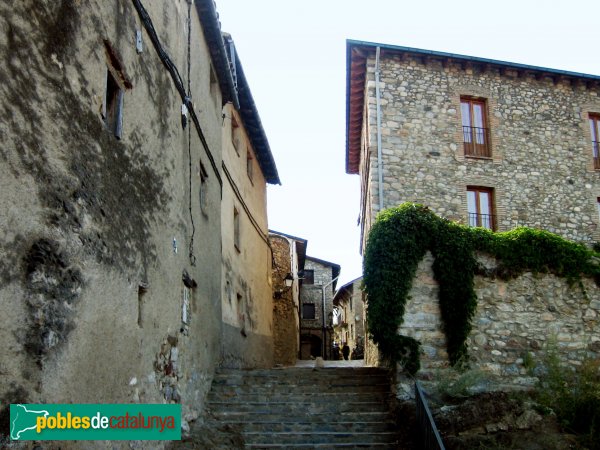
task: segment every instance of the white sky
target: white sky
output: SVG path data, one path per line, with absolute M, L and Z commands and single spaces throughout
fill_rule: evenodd
M 357 221 L 359 210 L 359 177 L 345 174 L 346 55 L 345 39 L 354 39 L 454 53 L 600 75 L 600 0 L 519 0 L 476 1 L 468 0 L 411 0 L 302 0 L 216 0 L 223 31 L 229 32 L 234 39 L 279 171 L 282 186 L 268 186 L 269 228 L 308 239 L 308 255 L 341 264 L 340 285 L 362 274 Z

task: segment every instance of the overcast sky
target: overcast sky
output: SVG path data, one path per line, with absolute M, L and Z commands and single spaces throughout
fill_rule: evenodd
M 268 187 L 269 228 L 308 239 L 308 255 L 341 264 L 341 284 L 361 275 L 361 258 L 359 254 L 359 181 L 358 176 L 345 174 L 346 38 L 461 54 L 600 75 L 600 0 L 547 1 L 521 0 L 484 1 L 320 0 L 216 0 L 223 31 L 230 32 L 234 40 L 277 164 L 282 185 Z

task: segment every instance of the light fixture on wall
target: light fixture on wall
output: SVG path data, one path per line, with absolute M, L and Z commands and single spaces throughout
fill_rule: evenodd
M 294 278 L 292 274 L 293 273 L 287 273 L 284 279 L 285 286 L 288 288 L 290 288 L 293 284 Z
M 273 297 L 277 299 L 278 299 L 282 298 L 282 294 L 287 291 L 291 288 L 293 284 L 294 278 L 292 273 L 287 273 L 283 280 L 284 284 L 284 287 L 276 290 L 274 293 Z

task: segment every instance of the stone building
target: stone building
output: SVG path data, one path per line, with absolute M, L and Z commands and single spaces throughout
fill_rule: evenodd
M 222 161 L 223 187 L 221 206 L 222 250 L 222 331 L 223 365 L 227 367 L 271 367 L 273 363 L 272 296 L 271 268 L 272 254 L 269 244 L 267 217 L 267 198 L 266 185 L 280 183 L 273 157 L 259 117 L 233 41 L 229 35 L 224 35 L 227 51 L 232 64 L 234 81 L 237 87 L 238 102 L 228 102 L 223 109 Z
M 364 322 L 365 318 L 363 313 L 364 295 L 362 288 L 362 276 L 343 285 L 335 294 L 333 301 L 334 309 L 336 306 L 338 311 L 337 318 L 337 324 L 334 324 L 335 334 L 335 338 L 341 347 L 345 342 L 355 355 L 362 356 L 364 345 Z
M 257 358 L 258 350 L 270 349 L 271 293 L 264 182 L 278 182 L 277 173 L 239 62 L 229 65 L 230 43 L 223 40 L 213 0 L 163 2 L 118 0 L 113 2 L 27 1 L 0 4 L 0 54 L 4 63 L 0 68 L 1 144 L 0 252 L 4 256 L 0 272 L 0 335 L 4 343 L 0 356 L 0 433 L 6 433 L 10 402 L 76 403 L 181 402 L 184 424 L 200 415 L 216 366 L 235 347 L 237 365 L 269 365 L 269 358 Z M 233 295 L 248 295 L 246 337 L 233 337 L 241 322 L 230 323 L 229 310 L 223 312 L 223 287 L 230 278 Z M 248 151 L 237 160 L 225 135 L 231 131 L 224 117 L 237 120 Z M 233 208 L 239 208 L 240 253 L 230 255 Z M 251 155 L 253 180 L 246 180 L 247 160 Z M 222 269 L 231 258 L 231 272 Z
M 341 267 L 337 264 L 309 256 L 306 256 L 300 292 L 301 313 L 300 354 L 300 359 L 322 356 L 326 359 L 330 358 L 331 353 L 333 328 L 332 324 L 333 310 L 333 298 Z
M 600 239 L 600 154 L 598 150 L 600 111 L 600 76 L 596 76 L 480 58 L 375 43 L 347 41 L 347 127 L 346 172 L 361 176 L 361 251 L 378 211 L 409 201 L 423 204 L 439 215 L 468 225 L 503 231 L 522 226 L 544 229 L 589 245 Z M 562 354 L 574 364 L 588 352 L 599 352 L 597 287 L 586 279 L 584 292 L 568 288 L 568 284 L 551 276 L 537 277 L 528 273 L 506 284 L 478 276 L 475 283 L 479 304 L 469 342 L 470 355 L 484 368 L 496 374 L 523 376 L 523 355 L 536 352 L 551 338 L 556 338 Z M 432 278 L 431 258 L 423 260 L 413 286 L 400 332 L 420 339 L 423 344 L 425 368 L 447 364 L 437 302 L 437 283 Z M 367 363 L 377 362 L 377 350 L 366 348 Z
M 300 287 L 302 280 L 298 275 L 304 271 L 307 245 L 307 240 L 279 232 L 270 230 L 269 239 L 273 253 L 273 331 L 274 363 L 286 366 L 294 365 L 298 359 L 300 348 Z
M 409 201 L 425 204 L 437 214 L 461 222 L 502 231 L 519 225 L 545 229 L 572 240 L 589 243 L 599 240 L 600 156 L 598 150 L 600 111 L 600 76 L 595 76 L 479 58 L 373 43 L 347 41 L 347 127 L 346 172 L 360 175 L 362 188 L 361 205 L 362 248 L 375 215 L 379 210 Z

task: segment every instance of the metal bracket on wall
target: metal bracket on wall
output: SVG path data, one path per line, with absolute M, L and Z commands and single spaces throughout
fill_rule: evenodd
M 142 31 L 140 30 L 136 30 L 136 50 L 138 54 L 143 52 L 143 48 Z

